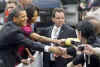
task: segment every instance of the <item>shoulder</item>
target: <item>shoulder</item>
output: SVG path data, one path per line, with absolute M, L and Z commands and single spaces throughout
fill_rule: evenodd
M 62 27 L 70 30 L 74 30 L 74 28 L 73 28 L 69 25 L 68 24 L 64 24 Z
M 71 31 L 68 33 L 70 33 L 74 32 L 75 34 L 75 29 L 70 26 L 71 25 L 64 24 L 62 27 L 63 30 L 66 31 Z
M 96 37 L 96 39 L 92 46 L 95 47 L 100 47 L 100 38 L 98 37 Z
M 65 23 L 62 27 L 62 29 L 64 32 L 65 33 L 71 37 L 76 37 L 76 34 L 75 29 L 70 26 L 66 24 Z
M 12 23 L 14 22 L 9 22 L 5 24 L 1 30 L 1 31 L 9 33 L 19 32 L 18 31 L 20 32 L 21 31 L 19 27 L 17 26 L 15 26 L 17 25 Z

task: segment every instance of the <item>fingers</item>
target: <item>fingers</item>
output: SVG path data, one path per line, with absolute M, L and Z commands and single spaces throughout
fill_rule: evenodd
M 77 64 L 79 65 L 75 65 L 74 67 L 82 67 L 82 64 Z
M 29 56 L 29 58 L 31 58 L 34 62 L 34 56 Z
M 24 64 L 28 65 L 29 63 L 27 59 L 23 59 L 20 61 Z
M 27 58 L 29 59 L 22 59 L 21 62 L 22 63 L 26 65 L 30 64 L 35 61 L 31 58 Z
M 56 57 L 60 56 L 64 58 L 72 58 L 72 56 L 66 54 L 68 53 L 66 51 L 68 50 L 66 48 L 58 47 L 54 46 L 50 48 L 51 52 L 54 53 L 55 53 Z
M 94 54 L 94 51 L 92 46 L 88 45 L 86 45 L 85 48 L 84 53 L 89 55 Z
M 33 56 L 29 56 L 30 60 L 30 63 L 34 62 L 34 57 Z
M 53 40 L 53 43 L 58 44 L 61 46 L 64 46 L 65 44 L 65 43 L 64 39 L 59 39 L 61 40 Z
M 49 52 L 55 53 L 57 55 L 62 55 L 63 54 L 63 50 L 60 48 L 55 46 L 51 46 L 49 50 L 51 51 Z

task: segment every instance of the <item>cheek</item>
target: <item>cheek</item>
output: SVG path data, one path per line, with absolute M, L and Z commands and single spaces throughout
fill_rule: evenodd
M 24 21 L 23 17 L 20 21 Z
M 56 24 L 61 24 L 58 19 L 56 22 Z
M 64 20 L 62 19 L 63 20 L 59 20 L 60 25 L 61 24 L 64 24 Z
M 64 19 L 61 19 L 61 22 L 64 23 Z
M 23 24 L 25 21 L 24 17 L 23 19 L 20 19 L 21 24 Z

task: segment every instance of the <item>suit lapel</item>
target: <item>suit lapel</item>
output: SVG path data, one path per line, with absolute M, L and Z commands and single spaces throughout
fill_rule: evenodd
M 53 26 L 50 26 L 49 30 L 48 34 L 49 32 L 49 36 L 50 38 L 52 33 L 53 27 Z
M 63 26 L 65 25 L 63 25 L 60 30 L 58 37 L 58 40 L 62 34 L 63 35 L 62 33 L 64 32 L 64 27 Z

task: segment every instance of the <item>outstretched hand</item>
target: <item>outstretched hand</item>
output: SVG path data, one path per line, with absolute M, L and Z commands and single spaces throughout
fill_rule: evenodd
M 49 49 L 49 51 L 56 54 L 57 55 L 62 55 L 63 54 L 63 50 L 60 48 L 55 46 L 51 46 Z
M 65 44 L 65 40 L 64 39 L 60 39 L 58 40 L 53 40 L 53 43 L 58 44 L 61 46 L 64 46 Z
M 92 46 L 88 45 L 86 45 L 85 48 L 84 53 L 90 55 L 95 53 L 95 51 L 94 51 Z
M 53 46 L 52 45 L 49 49 L 53 54 L 54 52 L 56 56 L 62 56 L 64 58 L 70 58 L 73 57 L 67 54 L 67 49 L 65 48 Z
M 30 64 L 28 60 L 26 59 L 22 59 L 21 62 L 22 63 L 26 65 Z

